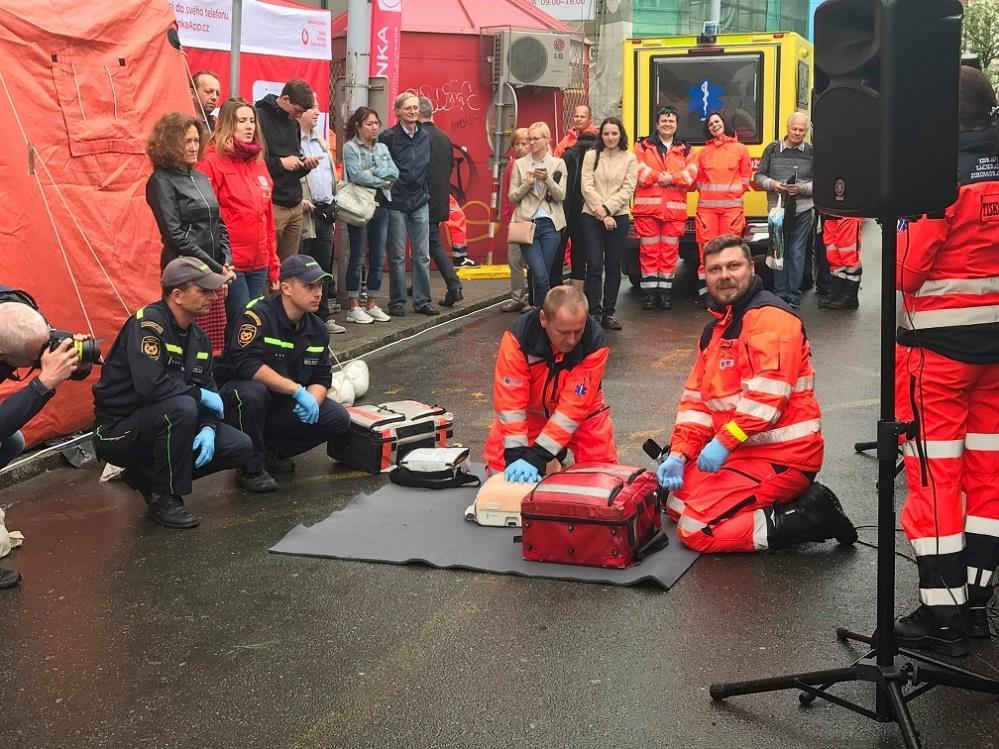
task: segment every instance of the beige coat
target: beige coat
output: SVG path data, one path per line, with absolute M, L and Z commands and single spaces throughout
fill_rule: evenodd
M 584 157 L 581 172 L 581 189 L 584 200 L 583 212 L 594 216 L 596 211 L 602 205 L 611 217 L 626 214 L 637 183 L 637 160 L 633 151 L 603 150 L 600 155 L 600 160 L 594 170 L 597 151 L 589 150 Z
M 560 230 L 567 226 L 562 203 L 566 195 L 567 171 L 563 160 L 548 154 L 543 161 L 548 171 L 541 197 L 534 192 L 534 183 L 528 180 L 528 175 L 532 170 L 533 158 L 530 154 L 515 161 L 511 177 L 508 199 L 517 206 L 511 219 L 516 222 L 531 221 L 540 204 L 544 201 L 544 208 L 551 216 L 556 230 Z

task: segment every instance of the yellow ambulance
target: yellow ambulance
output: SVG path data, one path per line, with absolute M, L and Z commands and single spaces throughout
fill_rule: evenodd
M 793 32 L 726 34 L 715 36 L 630 39 L 623 41 L 622 120 L 633 140 L 654 133 L 656 112 L 663 106 L 672 105 L 680 112 L 677 137 L 696 147 L 704 145 L 702 123 L 710 111 L 721 111 L 732 124 L 740 141 L 747 145 L 755 169 L 766 146 L 785 135 L 787 117 L 796 111 L 810 113 L 813 65 L 813 44 Z M 753 187 L 744 197 L 747 220 L 747 239 L 757 252 L 764 253 L 767 240 L 767 195 Z M 693 218 L 698 195 L 689 193 L 687 231 L 680 248 L 685 260 L 696 262 L 696 246 L 693 235 Z M 625 255 L 624 270 L 635 286 L 638 282 L 637 241 L 632 240 Z

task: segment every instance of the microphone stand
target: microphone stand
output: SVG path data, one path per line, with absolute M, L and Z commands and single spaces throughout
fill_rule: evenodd
M 899 648 L 894 633 L 895 601 L 895 529 L 894 484 L 899 436 L 905 433 L 908 426 L 895 420 L 895 271 L 897 246 L 896 217 L 880 218 L 882 233 L 880 408 L 876 442 L 878 465 L 878 525 L 876 629 L 873 636 L 858 634 L 844 628 L 837 628 L 836 635 L 840 641 L 857 641 L 869 646 L 867 653 L 849 666 L 734 683 L 713 683 L 708 691 L 716 703 L 731 696 L 797 689 L 801 706 L 809 706 L 817 697 L 881 723 L 897 723 L 907 749 L 920 749 L 922 745 L 907 704 L 937 686 L 948 686 L 969 691 L 999 695 L 999 682 L 927 656 L 921 652 Z M 848 682 L 867 682 L 874 685 L 874 710 L 828 692 L 834 685 Z

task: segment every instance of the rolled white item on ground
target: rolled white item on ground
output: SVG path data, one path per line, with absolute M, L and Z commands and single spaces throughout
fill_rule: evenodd
M 355 398 L 361 398 L 368 392 L 370 379 L 368 366 L 366 362 L 358 359 L 349 362 L 343 366 L 343 370 L 353 385 Z
M 333 373 L 331 380 L 331 386 L 327 397 L 338 402 L 345 407 L 353 406 L 355 399 L 355 391 L 353 383 L 349 376 L 343 371 Z

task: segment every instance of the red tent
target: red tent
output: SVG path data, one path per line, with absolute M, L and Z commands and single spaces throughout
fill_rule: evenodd
M 483 82 L 482 68 L 481 29 L 495 26 L 505 26 L 527 30 L 547 30 L 571 33 L 571 29 L 536 7 L 528 0 L 497 0 L 493 2 L 473 2 L 469 0 L 403 0 L 399 91 L 412 90 L 431 99 L 436 110 L 435 123 L 450 136 L 456 148 L 457 165 L 452 177 L 453 188 L 468 217 L 470 250 L 474 258 L 484 261 L 488 250 L 488 233 L 492 212 L 490 208 L 491 176 L 489 161 L 491 150 L 486 128 L 487 111 L 493 93 L 491 84 Z M 525 87 L 518 90 L 518 124 L 523 126 L 535 121 L 548 122 L 555 134 L 562 128 L 564 92 L 560 90 Z M 347 16 L 345 12 L 333 21 L 333 50 L 334 68 L 345 60 Z M 493 242 L 494 262 L 504 262 L 506 243 L 498 240 Z M 387 124 L 394 123 L 394 116 L 390 113 L 381 113 Z
M 174 12 L 168 0 L 94 0 L 82 4 L 74 0 L 5 0 L 0 7 L 0 143 L 0 206 L 0 283 L 29 290 L 54 326 L 112 339 L 129 313 L 158 296 L 160 241 L 143 194 L 150 167 L 144 151 L 144 139 L 161 113 L 192 109 L 182 57 L 168 42 L 166 31 L 174 25 Z M 46 409 L 29 425 L 28 441 L 67 433 L 92 423 L 91 381 L 66 383 Z M 0 399 L 15 389 L 8 383 L 0 388 Z

